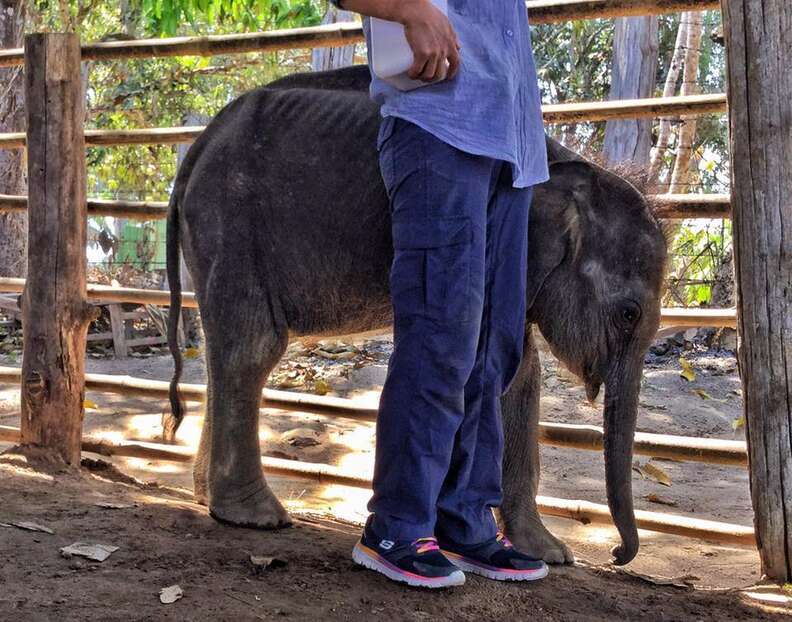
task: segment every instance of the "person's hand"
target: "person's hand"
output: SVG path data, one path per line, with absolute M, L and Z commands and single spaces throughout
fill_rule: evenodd
M 405 35 L 414 55 L 414 62 L 408 71 L 409 78 L 429 82 L 445 79 L 452 79 L 457 73 L 460 62 L 460 46 L 455 32 L 448 18 L 428 0 L 403 0 L 399 20 L 405 26 Z

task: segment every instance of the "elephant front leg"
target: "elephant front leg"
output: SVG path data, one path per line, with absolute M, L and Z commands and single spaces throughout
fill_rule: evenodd
M 501 399 L 501 406 L 505 439 L 503 474 L 504 499 L 500 511 L 505 531 L 518 549 L 532 556 L 553 564 L 572 563 L 575 559 L 570 549 L 547 530 L 540 519 L 535 500 L 538 489 L 540 468 L 539 451 L 539 406 L 541 373 L 538 355 L 531 331 L 532 326 L 527 326 L 522 364 L 508 392 Z

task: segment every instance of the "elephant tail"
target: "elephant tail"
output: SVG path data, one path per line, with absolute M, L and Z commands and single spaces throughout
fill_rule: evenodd
M 180 396 L 178 386 L 183 370 L 183 359 L 178 337 L 178 331 L 182 307 L 182 289 L 180 263 L 180 232 L 178 198 L 178 189 L 174 188 L 169 203 L 167 219 L 166 242 L 167 251 L 166 256 L 167 275 L 170 292 L 170 309 L 168 317 L 167 336 L 169 349 L 174 361 L 174 373 L 171 380 L 169 389 L 170 413 L 163 416 L 163 437 L 166 442 L 173 442 L 177 431 L 183 419 L 186 409 L 185 405 Z

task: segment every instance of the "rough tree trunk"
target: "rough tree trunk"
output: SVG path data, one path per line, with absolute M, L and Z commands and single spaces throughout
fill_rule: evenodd
M 744 398 L 754 520 L 763 573 L 772 579 L 787 583 L 792 580 L 792 409 L 792 127 L 792 77 L 787 60 L 792 57 L 792 4 L 787 0 L 722 0 L 727 49 L 733 221 L 738 308 L 738 355 Z
M 0 276 L 13 276 L 24 277 L 26 273 L 26 241 L 27 221 L 25 213 L 0 213 Z M 0 69 L 0 133 L 23 131 L 25 123 L 24 94 L 24 81 L 22 67 Z M 0 48 L 22 47 L 23 25 L 23 0 L 0 0 Z M 22 150 L 0 150 L 0 194 L 26 194 L 26 189 Z
M 616 20 L 613 48 L 612 81 L 610 93 L 610 100 L 642 98 L 652 97 L 654 91 L 657 68 L 658 46 L 658 21 L 656 16 L 621 18 Z M 632 162 L 638 165 L 648 164 L 652 143 L 651 129 L 653 123 L 651 119 L 630 119 L 624 120 L 607 121 L 606 127 L 603 154 L 608 163 Z
M 86 300 L 86 184 L 84 140 L 84 97 L 80 77 L 80 45 L 78 36 L 73 34 L 35 34 L 25 38 L 25 70 L 28 130 L 28 171 L 31 182 L 28 201 L 30 250 L 29 257 L 30 272 L 25 285 L 22 303 L 24 342 L 21 395 L 21 437 L 24 445 L 44 448 L 70 465 L 79 465 L 84 396 L 84 365 L 87 331 L 92 312 Z
M 312 51 L 312 67 L 313 71 L 321 71 L 339 68 L 349 66 L 353 64 L 354 58 L 355 44 L 337 48 L 317 48 Z M 350 22 L 354 20 L 354 14 L 348 11 L 341 10 L 331 6 L 321 22 L 324 24 L 329 24 L 341 22 Z
M 697 116 L 683 116 L 678 130 L 677 151 L 668 191 L 672 193 L 685 193 L 690 192 L 691 166 L 697 126 Z M 703 12 L 688 12 L 682 17 L 688 21 L 686 37 L 683 78 L 681 95 L 685 96 L 699 94 L 698 79 L 698 74 L 703 23 Z
M 670 97 L 676 94 L 684 58 L 688 21 L 682 13 L 679 24 L 673 53 L 663 91 L 663 97 Z M 672 119 L 668 117 L 662 117 L 659 124 L 657 142 L 652 153 L 649 176 L 649 183 L 653 186 L 659 185 L 661 173 L 666 153 L 669 147 L 673 133 Z

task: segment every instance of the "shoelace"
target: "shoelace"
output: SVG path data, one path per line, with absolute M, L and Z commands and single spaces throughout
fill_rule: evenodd
M 422 538 L 419 538 L 413 541 L 412 545 L 417 547 L 417 554 L 421 554 L 429 552 L 434 551 L 440 550 L 439 546 L 435 537 L 426 537 Z
M 502 544 L 504 548 L 512 548 L 512 544 L 508 538 L 503 533 L 499 531 L 497 532 L 496 541 Z

